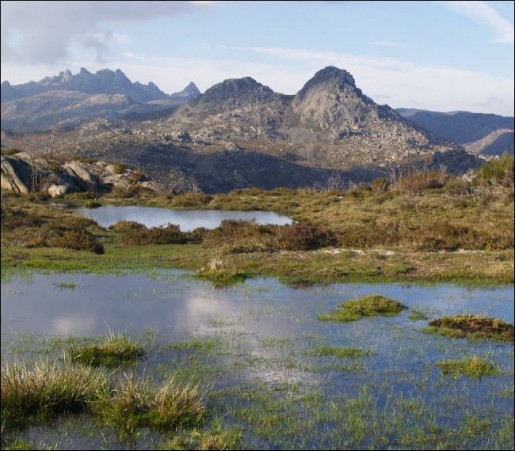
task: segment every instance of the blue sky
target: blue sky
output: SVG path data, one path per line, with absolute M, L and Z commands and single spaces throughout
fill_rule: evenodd
M 225 79 L 249 76 L 281 93 L 294 94 L 321 68 L 330 65 L 349 70 L 364 93 L 380 104 L 443 111 L 460 110 L 514 116 L 514 1 L 440 2 L 342 2 L 320 1 L 298 2 L 174 2 L 38 2 L 1 1 L 2 58 L 1 79 L 16 84 L 39 79 L 69 69 L 75 74 L 82 66 L 93 72 L 103 68 L 120 69 L 133 81 L 154 82 L 166 93 L 177 92 L 193 80 L 202 91 Z

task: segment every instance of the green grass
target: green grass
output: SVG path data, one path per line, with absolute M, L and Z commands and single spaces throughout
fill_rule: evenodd
M 476 379 L 486 376 L 498 375 L 500 373 L 494 364 L 476 356 L 460 360 L 439 362 L 437 365 L 444 375 L 449 376 L 456 379 L 462 376 L 467 376 Z
M 161 449 L 176 450 L 229 450 L 238 449 L 243 436 L 243 429 L 240 427 L 224 428 L 218 419 L 209 429 L 199 429 L 195 428 L 192 432 L 177 434 L 172 439 L 167 441 L 162 445 Z
M 514 342 L 514 326 L 499 319 L 486 317 L 481 315 L 458 315 L 444 317 L 430 321 L 429 326 L 423 330 L 427 332 L 434 333 L 453 338 L 489 339 L 510 342 Z
M 198 385 L 178 383 L 173 377 L 167 379 L 161 386 L 157 387 L 147 378 L 137 380 L 131 373 L 116 385 L 110 398 L 105 398 L 95 405 L 95 412 L 105 424 L 116 426 L 122 435 L 131 435 L 140 427 L 148 427 L 161 430 L 171 430 L 181 427 L 191 427 L 198 426 L 205 418 L 207 409 L 203 402 L 204 392 Z
M 198 276 L 219 285 L 240 282 L 252 276 L 274 276 L 288 284 L 346 282 L 386 282 L 399 281 L 412 282 L 513 283 L 513 196 L 508 187 L 496 186 L 489 187 L 489 194 L 474 192 L 457 195 L 427 191 L 413 193 L 394 191 L 378 193 L 368 190 L 346 192 L 278 189 L 270 191 L 251 189 L 226 194 L 187 196 L 187 208 L 269 210 L 287 214 L 297 221 L 328 229 L 334 234 L 342 249 L 311 251 L 283 251 L 275 236 L 278 232 L 274 227 L 231 223 L 216 231 L 188 237 L 186 241 L 198 242 L 204 240 L 206 244 L 119 245 L 125 231 L 102 229 L 89 220 L 55 208 L 33 196 L 6 195 L 2 207 L 2 272 L 40 270 L 60 272 L 79 271 L 102 273 L 155 267 L 188 269 L 198 272 Z M 88 250 L 93 237 L 103 245 L 104 254 L 48 246 L 75 246 L 80 241 Z M 155 206 L 172 207 L 175 198 L 156 197 L 129 200 Z M 222 257 L 224 266 L 215 270 L 209 267 L 212 260 Z M 89 232 L 80 240 L 74 235 L 83 229 Z M 116 204 L 128 201 L 109 199 Z M 463 248 L 467 252 L 448 252 Z
M 107 339 L 102 342 L 80 347 L 74 346 L 70 350 L 72 360 L 79 363 L 96 367 L 101 365 L 111 367 L 130 363 L 134 363 L 146 354 L 145 348 L 133 342 L 130 338 L 123 334 L 117 335 L 111 333 Z
M 76 288 L 76 284 L 72 281 L 67 282 L 57 283 L 56 286 L 58 288 L 64 290 L 64 289 L 73 290 Z
M 353 347 L 333 347 L 324 345 L 320 345 L 313 349 L 313 354 L 321 356 L 332 356 L 340 358 L 356 358 L 371 355 L 371 351 Z
M 427 316 L 423 313 L 418 311 L 414 311 L 409 315 L 409 319 L 413 321 L 426 320 L 427 318 Z
M 319 315 L 318 319 L 322 321 L 331 321 L 342 322 L 355 321 L 364 317 L 383 316 L 390 316 L 398 314 L 406 307 L 397 301 L 378 295 L 370 295 L 358 299 L 352 300 L 342 304 L 330 313 Z
M 204 339 L 192 338 L 194 339 L 180 341 L 180 342 L 171 343 L 169 346 L 171 349 L 192 351 L 201 352 L 209 352 L 215 349 L 218 343 L 212 339 Z
M 63 363 L 38 362 L 32 370 L 25 364 L 17 362 L 2 365 L 1 382 L 1 398 L 2 420 L 7 425 L 24 425 L 27 421 L 48 419 L 65 414 L 88 412 L 91 406 L 102 398 L 108 396 L 108 380 L 105 374 L 87 367 L 75 366 L 67 362 Z

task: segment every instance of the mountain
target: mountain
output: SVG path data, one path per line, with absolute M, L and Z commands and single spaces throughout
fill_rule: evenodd
M 506 150 L 513 156 L 514 142 L 514 117 L 507 117 L 491 114 L 474 113 L 458 111 L 445 113 L 423 110 L 400 108 L 396 110 L 402 115 L 418 125 L 455 143 L 462 145 L 465 149 L 477 154 L 492 155 L 502 155 Z
M 83 68 L 75 76 L 68 70 L 62 72 L 57 76 L 47 77 L 39 81 L 12 86 L 7 80 L 1 84 L 2 128 L 20 132 L 43 130 L 58 127 L 66 127 L 75 126 L 94 117 L 102 117 L 110 119 L 125 119 L 147 120 L 171 114 L 178 106 L 198 96 L 200 92 L 194 83 L 190 83 L 183 91 L 170 95 L 165 94 L 152 82 L 145 85 L 138 82 L 132 83 L 121 70 L 112 71 L 108 69 L 101 70 L 93 74 Z
M 95 74 L 91 73 L 84 68 L 81 68 L 79 73 L 74 75 L 68 70 L 61 72 L 58 76 L 46 77 L 38 82 L 31 82 L 12 86 L 7 82 L 3 82 L 1 86 L 1 94 L 2 102 L 14 100 L 43 93 L 49 91 L 76 91 L 88 94 L 123 94 L 130 98 L 136 102 L 143 103 L 148 101 L 168 98 L 168 95 L 161 91 L 156 85 L 151 82 L 145 85 L 138 82 L 132 83 L 121 70 L 112 71 L 108 69 L 100 70 Z
M 437 151 L 458 150 L 459 146 L 433 134 L 411 122 L 386 105 L 378 105 L 365 95 L 357 88 L 353 76 L 346 71 L 330 66 L 316 73 L 295 96 L 287 96 L 277 93 L 249 77 L 227 80 L 215 85 L 194 100 L 176 110 L 172 115 L 161 124 L 161 129 L 177 133 L 188 132 L 193 144 L 208 143 L 213 149 L 227 147 L 259 149 L 260 151 L 282 157 L 286 154 L 293 154 L 307 165 L 332 168 L 348 167 L 353 165 L 374 164 L 383 165 L 402 161 L 407 158 L 429 155 Z
M 251 186 L 270 187 L 322 186 L 343 187 L 389 174 L 396 168 L 413 168 L 440 169 L 444 165 L 449 172 L 462 173 L 481 164 L 481 160 L 458 145 L 430 132 L 404 117 L 387 105 L 378 105 L 358 88 L 352 75 L 347 71 L 330 66 L 317 72 L 296 95 L 283 95 L 249 77 L 223 80 L 201 94 L 191 85 L 179 94 L 184 98 L 196 97 L 179 106 L 170 104 L 174 99 L 158 99 L 141 104 L 122 94 L 117 99 L 123 108 L 103 117 L 94 117 L 76 126 L 51 132 L 31 134 L 29 140 L 19 140 L 16 133 L 4 132 L 1 144 L 40 152 L 51 145 L 54 153 L 67 157 L 71 154 L 78 157 L 118 161 L 140 168 L 169 191 L 175 192 L 194 189 L 210 192 L 224 191 Z M 2 105 L 2 123 L 15 112 L 6 111 L 10 103 L 5 101 Z M 18 104 L 19 121 L 24 117 L 30 123 L 30 106 L 22 111 Z M 74 104 L 84 104 L 90 97 L 79 98 L 82 93 L 75 92 Z M 24 99 L 42 101 L 39 94 Z M 114 99 L 100 98 L 106 104 Z M 148 112 L 149 105 L 159 109 Z

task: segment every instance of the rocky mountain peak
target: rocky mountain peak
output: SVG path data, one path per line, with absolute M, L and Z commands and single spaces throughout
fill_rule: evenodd
M 233 98 L 238 98 L 242 99 L 248 97 L 256 97 L 261 100 L 275 93 L 270 88 L 259 83 L 251 77 L 243 77 L 245 78 L 232 79 L 228 79 L 209 88 L 202 97 L 202 101 L 224 101 Z
M 175 93 L 171 95 L 170 96 L 171 99 L 186 99 L 188 100 L 193 99 L 197 97 L 201 94 L 200 91 L 194 82 L 190 82 L 182 91 Z
M 328 66 L 316 73 L 303 87 L 297 94 L 296 98 L 302 101 L 308 92 L 318 87 L 322 89 L 326 89 L 331 86 L 338 88 L 342 91 L 346 86 L 356 90 L 356 86 L 354 78 L 350 73 L 345 70 L 337 68 L 333 66 Z

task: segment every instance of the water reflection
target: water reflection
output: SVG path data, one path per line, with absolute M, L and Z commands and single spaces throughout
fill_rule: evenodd
M 278 214 L 274 212 L 258 211 L 231 211 L 209 210 L 177 210 L 161 208 L 157 208 L 133 206 L 105 206 L 94 209 L 81 208 L 73 210 L 74 212 L 92 219 L 105 228 L 109 227 L 114 224 L 120 221 L 135 221 L 141 223 L 150 228 L 166 225 L 169 223 L 179 225 L 181 230 L 187 232 L 199 227 L 204 227 L 210 229 L 218 227 L 222 220 L 230 219 L 235 220 L 255 220 L 259 224 L 270 224 L 283 225 L 292 223 L 291 219 L 286 216 Z
M 419 330 L 427 321 L 410 321 L 409 316 L 413 310 L 421 311 L 430 318 L 459 313 L 483 314 L 514 323 L 514 296 L 512 286 L 493 288 L 467 288 L 448 285 L 425 286 L 390 284 L 336 284 L 299 289 L 284 286 L 274 279 L 257 278 L 227 289 L 215 289 L 207 282 L 192 280 L 187 272 L 162 270 L 153 275 L 98 276 L 85 274 L 35 275 L 29 281 L 14 276 L 2 284 L 1 321 L 2 361 L 18 358 L 16 343 L 18 335 L 30 332 L 38 337 L 67 336 L 105 336 L 111 331 L 137 336 L 151 329 L 157 331 L 148 354 L 137 369 L 142 374 L 156 373 L 167 375 L 190 365 L 199 377 L 204 377 L 218 389 L 236 387 L 264 387 L 267 393 L 288 398 L 311 392 L 327 400 L 343 395 L 353 399 L 367 385 L 378 411 L 386 409 L 391 400 L 423 397 L 425 403 L 438 407 L 438 425 L 457 427 L 468 415 L 484 414 L 489 407 L 493 423 L 513 411 L 513 394 L 506 388 L 513 386 L 513 344 L 462 340 L 424 334 Z M 368 318 L 348 323 L 320 322 L 316 317 L 352 298 L 375 293 L 395 298 L 409 307 L 398 316 Z M 446 381 L 440 376 L 436 362 L 474 356 L 485 357 L 500 367 L 501 375 L 478 380 Z M 359 348 L 370 352 L 368 356 L 355 359 L 341 359 L 314 353 L 319 345 Z M 169 343 L 193 339 L 212 340 L 211 354 L 171 347 Z M 319 439 L 315 436 L 299 444 L 303 448 L 317 448 Z M 339 448 L 340 442 L 330 442 L 327 448 Z M 268 448 L 283 449 L 280 442 Z M 333 426 L 322 423 L 320 431 Z

